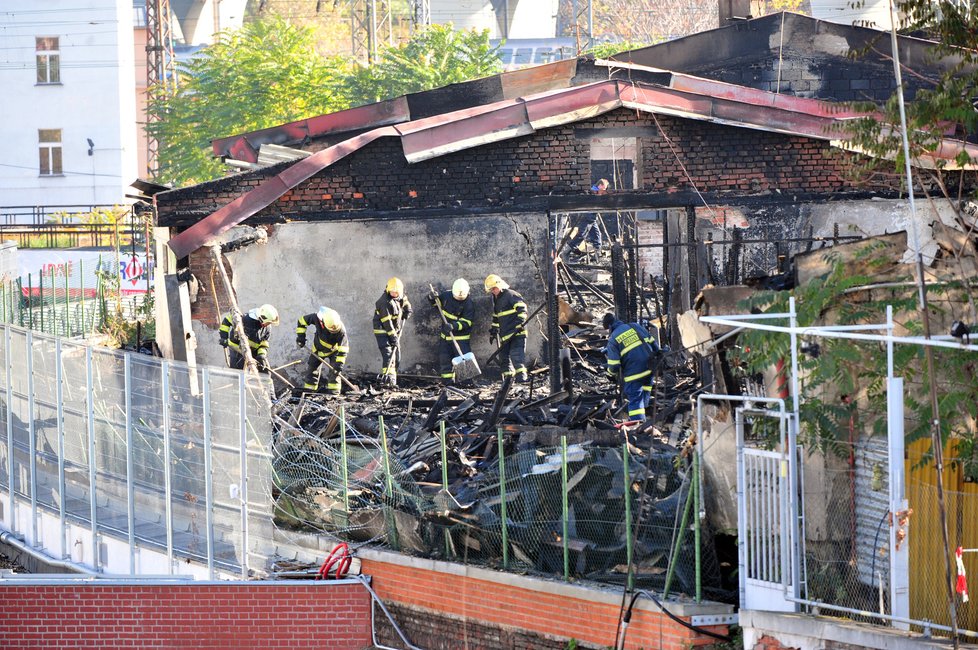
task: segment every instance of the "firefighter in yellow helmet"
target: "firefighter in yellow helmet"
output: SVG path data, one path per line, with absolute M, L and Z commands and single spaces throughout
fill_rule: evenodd
M 252 309 L 242 316 L 243 327 L 251 353 L 255 360 L 259 371 L 265 373 L 269 372 L 268 353 L 271 326 L 277 326 L 279 322 L 279 315 L 275 307 L 269 304 L 264 304 L 259 307 Z M 219 329 L 220 345 L 229 349 L 228 362 L 229 367 L 237 369 L 243 369 L 245 360 L 237 331 L 234 325 L 233 312 L 229 312 L 223 319 Z
M 503 376 L 515 376 L 517 380 L 525 382 L 527 378 L 527 370 L 525 363 L 526 331 L 527 310 L 525 301 L 520 294 L 512 290 L 502 278 L 495 274 L 489 274 L 485 280 L 484 287 L 486 292 L 493 294 L 493 314 L 490 332 L 490 343 L 497 342 L 500 348 L 499 359 L 504 368 Z
M 397 367 L 400 360 L 399 347 L 400 335 L 405 321 L 410 318 L 413 309 L 404 291 L 404 285 L 398 277 L 392 277 L 388 281 L 384 292 L 375 304 L 375 312 L 373 318 L 373 330 L 382 358 L 382 368 L 380 374 L 382 383 L 396 387 L 397 377 Z
M 463 354 L 471 352 L 470 339 L 475 316 L 475 305 L 469 297 L 469 284 L 464 278 L 458 278 L 453 284 L 451 289 L 438 293 L 432 293 L 428 299 L 436 309 L 440 308 L 445 320 L 441 327 L 439 342 L 439 365 L 441 379 L 446 382 L 454 382 L 455 376 L 452 360 L 457 354 L 451 339 L 454 338 Z
M 339 375 L 345 364 L 349 348 L 349 342 L 346 329 L 338 313 L 329 307 L 321 306 L 316 312 L 300 317 L 296 327 L 296 345 L 301 348 L 305 347 L 308 327 L 315 327 L 315 336 L 305 375 L 304 389 L 308 391 L 319 391 L 323 383 L 321 379 L 325 370 L 325 391 L 330 394 L 339 395 L 341 387 Z

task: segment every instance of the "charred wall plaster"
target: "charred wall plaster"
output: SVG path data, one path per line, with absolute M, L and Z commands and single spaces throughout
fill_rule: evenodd
M 233 283 L 242 310 L 267 302 L 277 306 L 283 323 L 272 334 L 270 361 L 275 367 L 306 356 L 294 346 L 296 319 L 323 305 L 337 309 L 348 329 L 351 347 L 347 366 L 358 371 L 379 371 L 380 358 L 372 331 L 372 312 L 389 276 L 401 277 L 416 314 L 408 323 L 402 342 L 402 372 L 431 374 L 437 363 L 438 314 L 427 302 L 428 282 L 446 289 L 458 276 L 467 278 L 478 311 L 472 347 L 481 360 L 492 352 L 487 342 L 492 300 L 483 290 L 483 281 L 488 273 L 498 273 L 523 295 L 531 311 L 545 300 L 544 281 L 547 256 L 547 218 L 545 214 L 523 214 L 452 219 L 434 219 L 391 222 L 336 222 L 286 224 L 273 228 L 266 245 L 248 247 L 227 254 Z M 223 365 L 223 352 L 218 345 L 217 322 L 229 306 L 218 286 L 219 304 L 215 310 L 212 290 L 208 285 L 193 306 L 194 328 L 199 339 L 198 360 L 203 364 Z M 192 267 L 203 284 L 211 282 L 209 250 L 202 249 L 192 255 Z M 529 327 L 528 358 L 541 358 L 543 319 L 538 317 L 536 326 Z M 300 364 L 289 369 L 292 376 L 298 376 Z

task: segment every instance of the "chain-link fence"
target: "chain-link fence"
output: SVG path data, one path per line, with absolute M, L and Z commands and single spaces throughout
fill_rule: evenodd
M 352 542 L 378 542 L 412 554 L 519 571 L 621 584 L 627 581 L 668 593 L 716 597 L 720 588 L 720 571 L 709 531 L 699 527 L 694 510 L 695 474 L 693 464 L 669 445 L 657 444 L 644 451 L 628 446 L 602 446 L 587 442 L 541 446 L 520 444 L 519 436 L 505 431 L 459 436 L 436 426 L 406 433 L 399 428 L 372 431 L 373 421 L 348 417 L 343 410 L 313 404 L 306 407 L 301 429 L 296 422 L 278 418 L 274 450 L 275 520 L 284 530 L 323 531 Z

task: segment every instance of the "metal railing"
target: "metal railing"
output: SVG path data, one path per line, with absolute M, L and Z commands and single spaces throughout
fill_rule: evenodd
M 24 546 L 55 559 L 66 559 L 89 570 L 118 574 L 189 574 L 211 578 L 221 575 L 246 577 L 275 547 L 271 527 L 270 457 L 267 436 L 271 429 L 268 379 L 226 369 L 190 367 L 183 363 L 96 347 L 7 325 L 0 326 L 0 492 L 0 524 Z

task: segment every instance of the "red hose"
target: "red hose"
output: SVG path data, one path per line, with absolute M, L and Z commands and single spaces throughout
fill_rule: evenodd
M 325 559 L 319 571 L 316 579 L 329 579 L 331 570 L 335 567 L 335 578 L 340 579 L 345 578 L 353 561 L 347 543 L 341 543 L 336 545 Z

